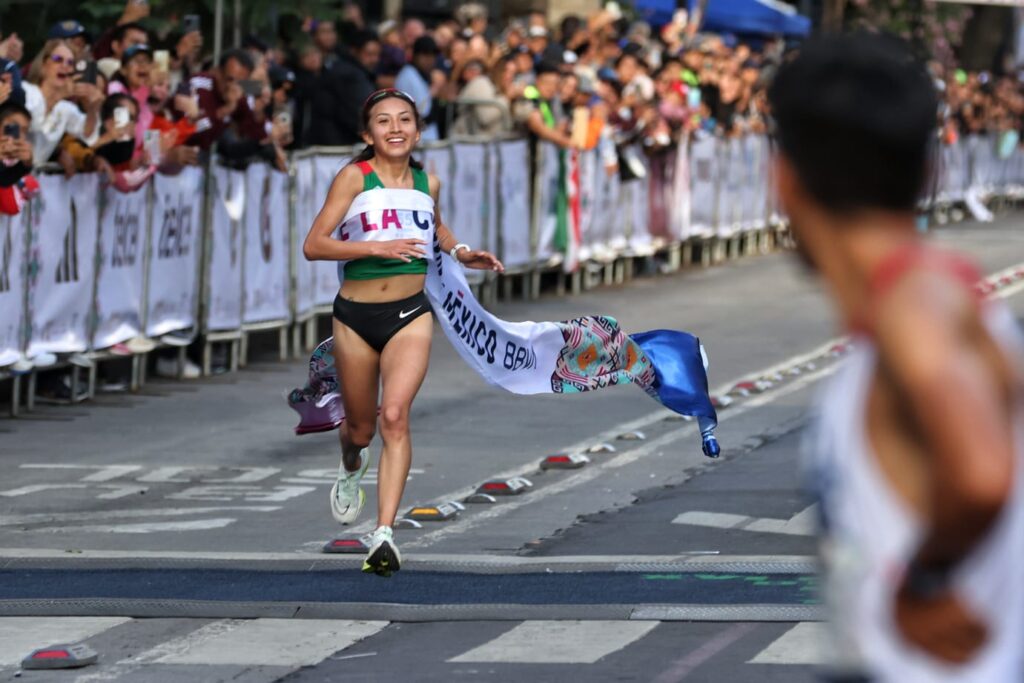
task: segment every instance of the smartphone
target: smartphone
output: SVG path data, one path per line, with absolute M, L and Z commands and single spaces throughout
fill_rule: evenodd
M 156 164 L 160 164 L 161 152 L 161 133 L 157 130 L 147 130 L 144 134 L 144 147 L 150 158 L 151 163 Z
M 80 60 L 76 65 L 76 71 L 79 76 L 79 82 L 95 85 L 97 81 L 98 71 L 97 62 L 90 60 Z
M 118 107 L 114 109 L 113 115 L 113 119 L 116 127 L 121 127 L 128 124 L 130 121 L 130 111 L 125 107 Z
M 20 139 L 20 127 L 15 123 L 4 124 L 2 131 L 4 136 L 14 139 Z
M 264 92 L 264 85 L 262 81 L 254 80 L 242 80 L 238 82 L 245 95 L 255 97 L 259 97 Z
M 183 34 L 200 31 L 201 29 L 200 19 L 199 15 L 194 14 L 184 15 L 183 24 Z
M 164 71 L 169 71 L 169 64 L 170 54 L 168 50 L 156 50 L 153 54 L 153 63 L 157 70 Z

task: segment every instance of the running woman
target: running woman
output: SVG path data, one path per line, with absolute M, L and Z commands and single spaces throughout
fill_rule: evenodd
M 439 247 L 468 268 L 503 272 L 503 265 L 493 254 L 461 244 L 443 224 L 438 204 L 440 182 L 411 157 L 423 125 L 412 97 L 399 90 L 389 89 L 373 93 L 362 108 L 364 151 L 335 177 L 325 202 L 306 238 L 303 251 L 306 259 L 339 261 L 342 284 L 334 303 L 334 354 L 345 416 L 340 432 L 342 456 L 338 479 L 331 491 L 332 516 L 342 524 L 354 523 L 366 500 L 359 483 L 370 462 L 368 447 L 375 434 L 379 408 L 383 446 L 378 475 L 378 524 L 362 571 L 387 576 L 401 568 L 401 555 L 393 539 L 393 527 L 411 464 L 410 408 L 427 371 L 433 325 L 432 308 L 424 292 L 429 244 L 416 236 L 389 240 L 389 235 L 425 234 L 434 227 Z
M 794 60 L 782 66 L 770 91 L 777 146 L 775 167 L 778 190 L 804 259 L 819 273 L 853 336 L 855 349 L 824 394 L 818 436 L 810 453 L 824 521 L 822 552 L 827 570 L 826 586 L 843 680 L 899 682 L 967 682 L 1024 681 L 1024 423 L 1021 378 L 1022 339 L 1010 309 L 976 294 L 977 271 L 963 258 L 923 242 L 915 230 L 915 205 L 925 184 L 939 103 L 931 79 L 903 42 L 889 36 L 861 35 L 812 38 Z

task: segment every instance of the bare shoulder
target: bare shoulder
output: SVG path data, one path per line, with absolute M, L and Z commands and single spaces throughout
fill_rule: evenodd
M 438 195 L 441 185 L 441 181 L 436 175 L 428 173 L 428 185 L 431 195 L 436 196 Z
M 348 164 L 341 169 L 334 178 L 334 186 L 339 186 L 344 188 L 357 187 L 361 188 L 363 183 L 363 175 L 361 170 L 354 164 Z

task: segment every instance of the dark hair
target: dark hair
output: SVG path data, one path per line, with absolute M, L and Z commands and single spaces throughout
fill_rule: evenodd
M 255 67 L 254 61 L 249 53 L 243 49 L 234 48 L 225 51 L 220 56 L 218 62 L 218 67 L 222 68 L 226 66 L 229 61 L 234 60 L 238 62 L 241 66 L 251 72 Z
M 584 25 L 583 20 L 577 15 L 570 14 L 563 17 L 560 23 L 560 38 L 563 44 L 569 41 L 575 34 L 583 29 Z
M 134 108 L 135 116 L 137 119 L 139 112 L 138 104 L 132 96 L 125 93 L 116 93 L 108 96 L 104 101 L 102 105 L 100 114 L 101 122 L 113 118 L 115 109 L 121 106 L 130 106 Z
M 378 35 L 372 31 L 366 30 L 356 30 L 346 37 L 345 43 L 351 52 L 361 50 L 368 44 L 372 42 L 380 42 Z
M 150 35 L 149 31 L 142 25 L 136 22 L 131 22 L 119 25 L 115 29 L 112 35 L 112 42 L 122 43 L 128 31 L 135 30 L 142 32 L 147 36 L 147 44 Z
M 23 105 L 15 101 L 8 99 L 0 105 L 0 121 L 14 114 L 19 114 L 25 117 L 31 122 L 32 120 L 32 116 L 28 109 Z
M 939 101 L 934 86 L 922 64 L 914 58 L 907 44 L 891 35 L 858 33 L 849 35 L 829 35 L 808 40 L 797 56 L 780 68 L 768 92 L 775 126 L 773 137 L 811 196 L 833 211 L 848 212 L 870 207 L 904 211 L 913 209 L 926 181 Z
M 372 108 L 381 101 L 391 98 L 401 99 L 411 105 L 416 121 L 417 128 L 422 129 L 424 123 L 414 100 L 411 96 L 401 90 L 393 88 L 389 88 L 376 91 L 369 96 L 362 106 L 361 115 L 361 127 L 364 132 L 368 130 Z M 376 155 L 372 144 L 367 144 L 364 148 L 350 163 L 357 163 L 370 160 Z M 422 170 L 422 164 L 410 156 L 410 167 Z

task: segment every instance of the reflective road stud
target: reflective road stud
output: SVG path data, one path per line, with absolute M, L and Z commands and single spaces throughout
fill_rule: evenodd
M 476 493 L 488 494 L 492 496 L 507 496 L 518 495 L 528 490 L 533 484 L 520 476 L 506 480 L 494 480 L 485 482 L 478 487 Z
M 327 542 L 322 548 L 322 552 L 332 554 L 361 554 L 368 551 L 368 547 L 361 538 L 350 538 L 337 538 Z
M 457 507 L 450 503 L 443 503 L 436 506 L 421 506 L 415 507 L 406 514 L 404 518 L 416 521 L 447 521 L 453 519 L 457 516 L 459 511 Z
M 485 493 L 473 493 L 464 500 L 468 504 L 493 504 L 497 502 L 497 499 L 492 495 Z
M 639 431 L 633 431 L 620 434 L 617 439 L 621 441 L 642 441 L 647 439 L 644 433 Z
M 601 443 L 590 447 L 585 451 L 589 454 L 612 453 L 616 452 L 616 447 L 609 443 Z
M 558 454 L 546 457 L 541 463 L 541 470 L 558 469 L 576 469 L 581 468 L 591 460 L 586 456 L 581 454 Z
M 395 521 L 393 528 L 396 529 L 421 529 L 423 525 L 419 522 L 408 518 L 400 518 Z
M 83 643 L 74 645 L 57 645 L 36 650 L 23 659 L 21 665 L 25 669 L 54 669 L 79 668 L 95 663 L 98 658 L 98 653 Z

